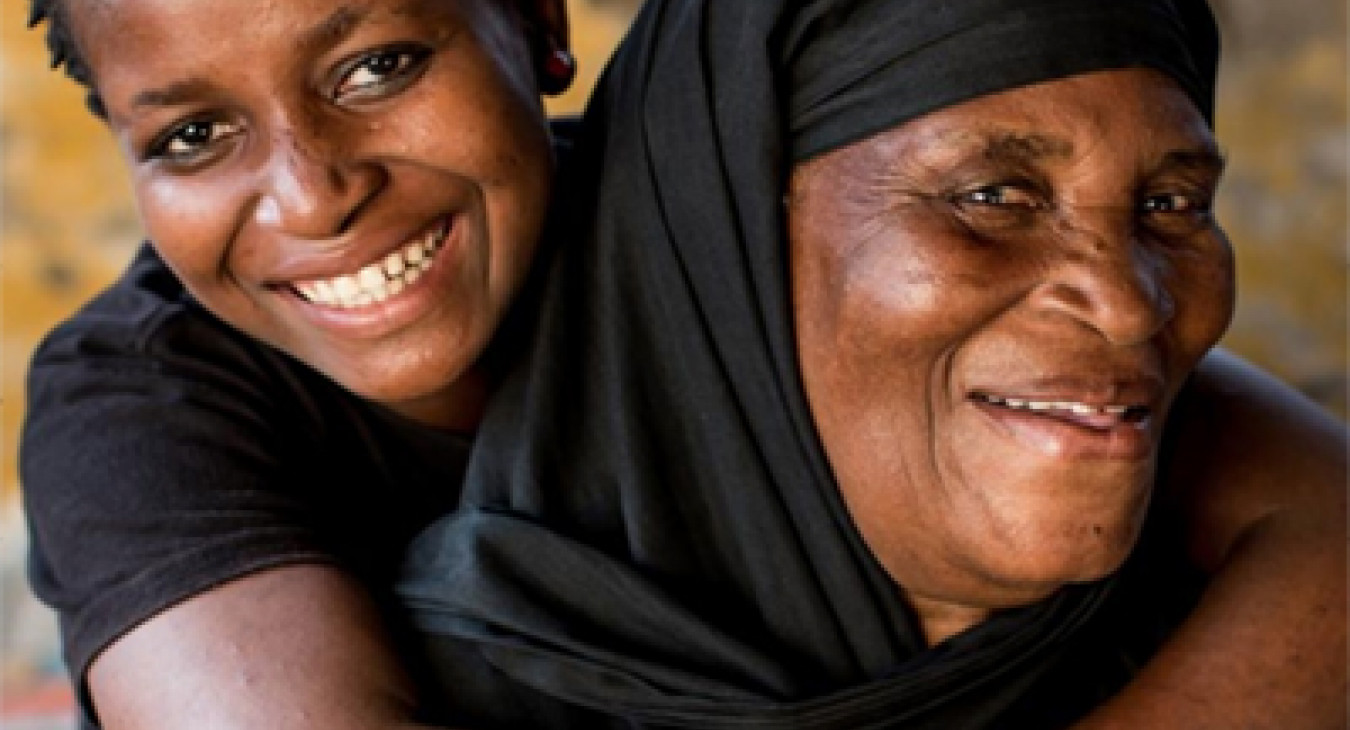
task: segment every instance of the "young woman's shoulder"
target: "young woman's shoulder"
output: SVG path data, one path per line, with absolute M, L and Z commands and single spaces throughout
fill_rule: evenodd
M 413 427 L 367 404 L 293 359 L 234 330 L 195 304 L 167 267 L 146 248 L 115 283 L 48 335 L 31 362 L 19 462 L 23 503 L 31 528 L 29 574 L 34 591 L 60 614 L 66 660 L 78 679 L 94 656 L 129 629 L 181 601 L 230 580 L 275 566 L 302 563 L 336 564 L 358 579 L 378 585 L 395 567 L 405 541 L 455 498 L 468 443 L 447 443 L 446 434 L 407 433 Z

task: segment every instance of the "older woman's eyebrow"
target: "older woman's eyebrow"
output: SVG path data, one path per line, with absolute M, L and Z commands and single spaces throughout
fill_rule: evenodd
M 1164 170 L 1181 170 L 1192 171 L 1216 177 L 1220 176 L 1226 167 L 1226 159 L 1223 153 L 1218 148 L 1211 146 L 1203 146 L 1191 149 L 1173 150 L 1165 155 L 1159 169 Z
M 1073 153 L 1073 143 L 1061 138 L 1033 133 L 999 132 L 984 137 L 981 155 L 989 161 L 1024 165 L 1049 158 L 1064 159 L 1071 157 Z

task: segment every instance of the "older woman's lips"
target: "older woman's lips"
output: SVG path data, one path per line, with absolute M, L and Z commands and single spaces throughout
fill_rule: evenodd
M 1074 458 L 1135 460 L 1145 458 L 1152 454 L 1155 441 L 1151 431 L 1152 409 L 1146 405 L 1130 403 L 1092 403 L 1062 398 L 1039 398 L 1000 396 L 980 393 L 972 396 L 972 401 L 1004 431 L 1020 442 L 1050 455 Z

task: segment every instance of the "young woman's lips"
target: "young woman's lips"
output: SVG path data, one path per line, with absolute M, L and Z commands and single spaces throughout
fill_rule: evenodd
M 289 289 L 310 316 L 325 326 L 338 329 L 353 337 L 373 337 L 395 330 L 416 319 L 439 302 L 438 292 L 451 271 L 460 227 L 453 216 L 447 216 L 419 234 L 409 239 L 400 247 L 350 273 L 324 278 L 291 282 Z
M 1030 397 L 975 393 L 969 400 L 994 423 L 998 429 L 1022 444 L 1050 456 L 1077 459 L 1137 460 L 1149 457 L 1154 449 L 1152 399 L 1104 402 L 1066 397 Z

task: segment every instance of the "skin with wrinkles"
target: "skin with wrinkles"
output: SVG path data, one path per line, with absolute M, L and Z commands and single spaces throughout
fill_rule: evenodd
M 1134 69 L 1099 72 L 1005 92 L 941 110 L 799 166 L 792 178 L 789 211 L 794 303 L 801 370 L 814 417 L 849 511 L 871 549 L 915 604 L 935 642 L 977 622 L 994 609 L 1034 602 L 1066 583 L 1102 578 L 1121 564 L 1137 537 L 1153 484 L 1164 419 L 1184 380 L 1228 325 L 1233 304 L 1233 270 L 1228 242 L 1209 214 L 1222 163 L 1206 123 L 1184 93 L 1156 71 Z

